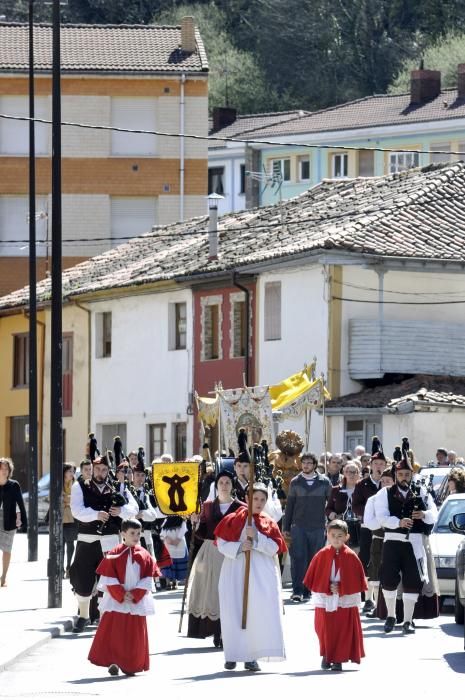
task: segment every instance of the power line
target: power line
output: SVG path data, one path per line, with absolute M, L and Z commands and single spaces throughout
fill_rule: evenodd
M 426 306 L 437 305 L 465 304 L 465 300 L 455 300 L 443 301 L 431 302 L 399 301 L 377 300 L 369 300 L 348 298 L 336 296 L 332 296 L 332 300 L 337 300 L 356 303 L 370 304 L 395 305 L 415 305 L 417 306 L 422 305 Z
M 212 135 L 207 136 L 195 134 L 167 132 L 152 130 L 132 129 L 107 125 L 98 125 L 78 122 L 62 121 L 60 125 L 65 126 L 89 129 L 113 131 L 130 134 L 153 135 L 174 138 L 185 138 L 205 141 L 228 142 L 242 144 L 260 144 L 264 145 L 318 149 L 336 149 L 352 151 L 386 152 L 403 153 L 451 155 L 465 156 L 464 151 L 387 148 L 376 146 L 350 146 L 338 144 L 317 144 L 263 140 L 246 138 L 242 139 L 233 137 L 223 137 Z M 30 121 L 31 117 L 0 113 L 0 118 L 21 121 Z M 33 122 L 51 125 L 51 120 L 35 117 Z

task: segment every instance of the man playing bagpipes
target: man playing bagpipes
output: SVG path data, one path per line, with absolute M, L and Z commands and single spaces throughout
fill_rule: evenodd
M 79 604 L 79 616 L 74 629 L 77 633 L 81 632 L 89 622 L 91 598 L 96 595 L 97 568 L 106 552 L 119 544 L 122 519 L 134 517 L 138 512 L 138 506 L 129 492 L 124 498 L 108 479 L 109 467 L 106 456 L 98 456 L 93 463 L 93 473 L 90 479 L 76 481 L 71 490 L 71 509 L 73 517 L 78 521 L 78 536 L 74 560 L 70 568 L 70 581 Z

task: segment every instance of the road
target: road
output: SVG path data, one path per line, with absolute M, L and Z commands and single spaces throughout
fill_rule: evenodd
M 452 615 L 446 615 L 427 623 L 419 623 L 415 636 L 405 638 L 398 630 L 388 636 L 383 634 L 381 622 L 363 622 L 367 657 L 360 666 L 347 664 L 342 674 L 321 671 L 316 638 L 313 629 L 313 612 L 309 603 L 298 605 L 286 602 L 290 592 L 284 591 L 287 661 L 280 663 L 262 664 L 262 673 L 254 675 L 242 671 L 224 672 L 222 652 L 213 649 L 209 640 L 193 640 L 185 637 L 186 621 L 181 636 L 177 632 L 182 592 L 161 592 L 156 597 L 157 614 L 149 620 L 151 671 L 129 678 L 124 676 L 110 677 L 105 669 L 92 666 L 86 659 L 94 631 L 90 627 L 81 635 L 66 634 L 40 647 L 0 674 L 0 698 L 93 698 L 104 697 L 133 699 L 162 697 L 168 700 L 205 699 L 214 692 L 216 697 L 247 696 L 257 694 L 282 698 L 291 691 L 303 698 L 310 693 L 335 698 L 360 696 L 361 691 L 376 688 L 375 698 L 394 698 L 393 687 L 400 688 L 401 697 L 440 698 L 441 694 L 459 688 L 465 673 L 465 653 L 463 647 L 463 627 L 454 624 Z

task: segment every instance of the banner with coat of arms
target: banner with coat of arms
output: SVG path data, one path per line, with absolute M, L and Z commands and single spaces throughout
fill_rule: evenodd
M 164 515 L 177 515 L 183 517 L 188 516 L 198 511 L 199 477 L 199 464 L 195 462 L 177 462 L 173 463 L 157 463 L 152 465 L 152 474 L 154 494 L 160 510 Z
M 222 390 L 218 392 L 220 405 L 222 429 L 225 447 L 237 453 L 237 437 L 240 429 L 244 428 L 247 433 L 249 446 L 264 440 L 270 445 L 274 444 L 273 416 L 269 391 L 269 387 L 245 387 L 240 389 Z

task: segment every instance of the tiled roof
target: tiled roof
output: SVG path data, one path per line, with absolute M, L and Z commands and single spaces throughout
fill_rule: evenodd
M 459 162 L 446 165 L 431 165 L 396 175 L 365 179 L 326 181 L 296 197 L 274 205 L 227 215 L 219 219 L 219 252 L 217 260 L 208 260 L 207 217 L 202 217 L 158 228 L 64 272 L 63 285 L 65 297 L 108 289 L 140 285 L 165 280 L 186 281 L 203 276 L 260 267 L 264 263 L 278 267 L 281 263 L 323 253 L 354 254 L 374 261 L 383 257 L 447 263 L 465 263 L 465 163 Z M 15 292 L 0 299 L 0 310 L 27 303 L 27 289 Z M 50 280 L 38 284 L 39 299 L 46 300 L 50 298 Z
M 407 408 L 409 403 L 412 410 L 415 406 L 420 407 L 434 406 L 461 407 L 465 408 L 465 377 L 418 375 L 400 382 L 365 389 L 357 393 L 353 393 L 327 402 L 326 409 L 358 408 L 362 409 L 375 408 L 385 408 L 394 412 L 403 408 Z
M 203 43 L 196 29 L 197 52 L 185 53 L 181 51 L 181 28 L 177 26 L 135 25 L 65 25 L 61 26 L 61 50 L 62 72 L 69 73 L 86 71 L 91 72 L 119 73 L 198 72 L 208 71 L 208 63 Z M 23 72 L 28 70 L 28 24 L 0 23 L 0 72 Z M 36 25 L 34 31 L 35 71 L 52 71 L 52 29 L 50 25 Z
M 410 94 L 384 95 L 370 96 L 298 117 L 281 124 L 254 129 L 250 136 L 256 139 L 300 134 L 347 130 L 391 125 L 410 124 L 440 120 L 456 119 L 465 117 L 465 100 L 458 98 L 457 89 L 444 89 L 434 100 L 420 104 L 411 104 Z
M 211 121 L 209 133 L 219 137 L 236 137 L 264 127 L 270 128 L 304 115 L 309 115 L 310 112 L 302 110 L 293 110 L 289 111 L 268 113 L 250 114 L 238 115 L 235 121 L 231 124 L 215 132 L 214 133 L 212 123 Z

